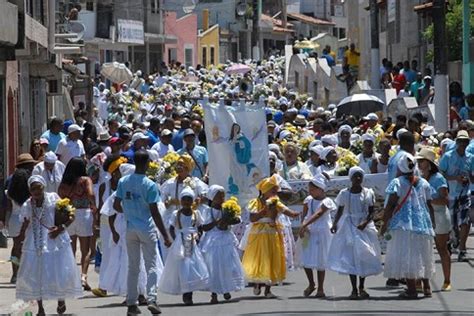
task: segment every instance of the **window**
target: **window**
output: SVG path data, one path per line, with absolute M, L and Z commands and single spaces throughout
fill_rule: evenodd
M 210 49 L 210 64 L 213 65 L 215 64 L 215 47 L 211 46 Z
M 335 27 L 333 29 L 333 36 L 337 38 L 338 38 L 338 29 L 339 28 Z
M 185 63 L 186 67 L 189 67 L 193 65 L 193 48 L 185 48 L 185 54 L 184 59 L 185 57 Z
M 177 59 L 177 49 L 175 48 L 168 48 L 168 63 L 171 64 L 171 63 L 176 61 Z
M 153 13 L 158 14 L 159 12 L 159 0 L 150 0 L 151 4 L 151 13 Z
M 341 39 L 345 39 L 346 37 L 346 29 L 344 28 L 339 28 L 339 37 L 337 38 Z
M 299 86 L 299 74 L 296 70 L 295 72 L 295 88 L 298 88 Z
M 86 10 L 89 11 L 94 11 L 94 2 L 92 1 L 87 1 L 86 4 Z
M 207 47 L 203 46 L 205 47 L 202 47 L 202 66 L 207 66 Z

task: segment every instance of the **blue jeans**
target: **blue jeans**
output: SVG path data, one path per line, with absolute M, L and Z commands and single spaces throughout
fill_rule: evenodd
M 140 269 L 140 265 L 141 251 L 143 251 L 143 256 L 147 277 L 146 291 L 148 303 L 157 302 L 157 267 L 156 265 L 158 253 L 157 248 L 157 243 L 158 237 L 157 232 L 151 232 L 132 230 L 127 230 L 126 234 L 126 238 L 128 257 L 127 297 L 127 304 L 128 306 L 137 304 L 138 296 L 138 280 Z

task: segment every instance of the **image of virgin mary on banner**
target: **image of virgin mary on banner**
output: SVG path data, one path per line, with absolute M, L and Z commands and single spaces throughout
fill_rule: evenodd
M 235 106 L 226 106 L 222 101 L 217 105 L 212 105 L 207 102 L 203 102 L 206 134 L 208 146 L 210 183 L 222 185 L 226 189 L 227 195 L 232 195 L 244 200 L 256 195 L 255 186 L 261 179 L 269 175 L 268 144 L 265 113 L 263 105 L 247 105 L 243 102 Z

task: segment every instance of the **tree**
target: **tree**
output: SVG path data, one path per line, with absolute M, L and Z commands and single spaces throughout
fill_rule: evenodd
M 448 52 L 448 60 L 451 61 L 462 60 L 462 49 L 463 17 L 463 9 L 462 0 L 453 0 L 449 2 L 449 7 L 446 16 L 446 28 Z M 432 22 L 423 32 L 423 36 L 427 41 L 432 42 L 434 35 L 434 27 Z M 471 14 L 470 22 L 471 28 L 471 37 L 474 37 L 474 15 Z M 433 61 L 433 51 L 429 50 L 425 58 L 429 61 Z M 474 2 L 470 1 L 471 11 L 474 9 Z

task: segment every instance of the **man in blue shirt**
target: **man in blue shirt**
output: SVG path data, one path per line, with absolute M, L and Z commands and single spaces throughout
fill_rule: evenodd
M 328 49 L 323 49 L 322 53 L 322 57 L 326 59 L 328 66 L 332 67 L 335 66 L 335 62 L 333 57 L 331 56 L 327 50 Z
M 150 120 L 150 124 L 146 135 L 149 137 L 149 142 L 148 144 L 150 148 L 154 145 L 159 141 L 160 129 L 160 120 L 158 117 L 154 117 Z
M 445 153 L 440 160 L 440 170 L 448 181 L 449 189 L 449 206 L 455 221 L 453 225 L 459 225 L 459 252 L 458 261 L 462 262 L 466 260 L 466 243 L 470 228 L 471 220 L 469 214 L 471 205 L 470 196 L 470 183 L 474 181 L 474 157 L 465 151 L 470 141 L 468 132 L 464 130 L 460 130 L 457 135 L 456 142 L 456 149 Z
M 192 176 L 201 179 L 205 182 L 207 181 L 207 177 L 208 155 L 207 149 L 201 146 L 195 145 L 195 132 L 191 129 L 187 129 L 184 133 L 184 140 L 185 146 L 176 153 L 182 155 L 187 153 L 192 157 L 195 163 L 195 168 L 191 171 Z
M 61 132 L 63 129 L 63 122 L 61 119 L 57 118 L 53 118 L 50 123 L 50 129 L 46 131 L 42 134 L 40 138 L 42 138 L 47 139 L 49 143 L 48 146 L 48 151 L 50 151 L 55 152 L 59 142 L 67 136 L 65 134 Z
M 134 159 L 136 168 L 134 174 L 124 177 L 119 181 L 114 202 L 114 207 L 118 212 L 123 213 L 127 224 L 126 233 L 126 239 L 129 262 L 128 267 L 127 290 L 127 305 L 129 314 L 139 314 L 140 311 L 137 305 L 138 293 L 138 279 L 140 268 L 140 264 L 141 252 L 143 252 L 143 257 L 147 274 L 147 298 L 149 311 L 153 314 L 159 314 L 161 311 L 157 304 L 157 268 L 156 264 L 158 253 L 157 246 L 158 236 L 157 227 L 163 237 L 165 246 L 169 247 L 171 242 L 161 216 L 159 212 L 157 204 L 160 200 L 160 196 L 158 186 L 154 182 L 147 178 L 146 173 L 150 159 L 148 153 L 144 150 L 139 150 L 134 154 Z
M 189 117 L 184 116 L 186 117 L 182 117 L 180 122 L 181 124 L 180 129 L 173 134 L 172 143 L 173 146 L 175 150 L 179 150 L 179 149 L 183 148 L 183 137 L 185 130 L 190 128 L 190 124 L 191 122 L 189 118 Z

